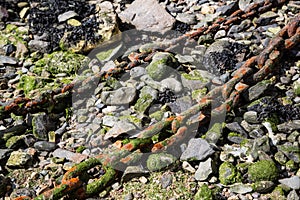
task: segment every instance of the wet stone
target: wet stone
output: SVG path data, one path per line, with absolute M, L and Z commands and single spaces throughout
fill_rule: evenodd
M 13 150 L 9 149 L 0 149 L 0 162 L 8 158 L 10 154 Z
M 291 176 L 293 177 L 282 179 L 280 179 L 279 182 L 284 185 L 290 188 L 295 190 L 299 190 L 300 188 L 300 177 L 298 176 Z
M 52 151 L 56 148 L 56 144 L 51 142 L 43 141 L 39 141 L 35 143 L 34 144 L 34 148 L 35 148 L 40 151 L 46 151 L 48 152 Z
M 207 141 L 200 138 L 194 139 L 196 138 L 192 138 L 189 142 L 187 147 L 185 151 L 182 154 L 180 158 L 181 161 L 187 160 L 191 160 L 195 161 L 198 160 L 200 161 L 206 159 L 206 158 L 214 153 L 214 151 L 210 146 Z

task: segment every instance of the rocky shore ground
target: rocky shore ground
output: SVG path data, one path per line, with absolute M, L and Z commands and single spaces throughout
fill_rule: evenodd
M 270 1 L 246 0 L 215 1 L 211 0 L 116 0 L 112 1 L 96 0 L 50 0 L 0 0 L 0 197 L 8 199 L 209 199 L 252 200 L 256 199 L 297 200 L 300 194 L 300 44 L 300 5 L 299 1 L 277 0 Z

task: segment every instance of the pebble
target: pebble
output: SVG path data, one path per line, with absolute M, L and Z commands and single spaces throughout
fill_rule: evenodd
M 213 173 L 214 173 L 215 169 L 215 165 L 213 160 L 210 158 L 209 157 L 206 161 L 202 162 L 199 163 L 199 166 L 195 174 L 195 179 L 199 181 L 203 181 L 207 180 L 209 176 Z
M 59 15 L 58 16 L 58 21 L 61 22 L 67 21 L 67 20 L 77 16 L 79 15 L 75 12 L 73 11 L 68 11 Z
M 66 158 L 66 159 L 75 163 L 79 163 L 88 158 L 86 157 L 88 156 L 79 153 L 75 153 L 64 149 L 59 148 L 55 150 L 52 155 L 54 156 L 52 157 L 62 158 Z

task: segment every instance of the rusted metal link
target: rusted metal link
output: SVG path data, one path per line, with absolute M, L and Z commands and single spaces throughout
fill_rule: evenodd
M 163 121 L 157 123 L 140 132 L 139 136 L 124 144 L 117 144 L 111 148 L 104 149 L 102 153 L 79 164 L 74 166 L 72 169 L 65 173 L 61 184 L 34 199 L 58 199 L 73 192 L 79 190 L 81 195 L 78 194 L 77 198 L 86 198 L 102 191 L 114 180 L 117 172 L 112 168 L 122 161 L 125 164 L 139 156 L 138 150 L 144 145 L 153 145 L 152 150 L 154 152 L 160 151 L 165 149 L 186 137 L 188 133 L 186 123 L 188 119 L 197 114 L 202 113 L 199 117 L 199 122 L 203 122 L 206 118 L 201 111 L 204 111 L 213 101 L 212 99 L 221 93 L 226 100 L 218 107 L 212 110 L 218 112 L 230 112 L 240 103 L 239 98 L 245 91 L 249 87 L 254 85 L 260 80 L 264 79 L 273 71 L 277 61 L 281 56 L 283 52 L 299 44 L 299 28 L 294 24 L 299 24 L 300 18 L 300 14 L 298 14 L 295 19 L 285 26 L 274 38 L 270 40 L 267 50 L 261 52 L 257 57 L 253 57 L 246 61 L 242 67 L 235 71 L 232 78 L 222 86 L 218 86 L 201 99 L 197 104 L 175 117 L 170 117 Z M 84 182 L 82 176 L 86 171 L 96 165 L 101 165 L 104 167 L 106 173 L 98 179 L 91 183 Z M 164 127 L 169 127 L 172 126 L 173 135 L 163 141 L 159 141 L 154 144 L 151 138 L 154 135 L 159 133 Z M 14 102 L 29 102 L 28 99 L 19 99 Z M 254 82 L 247 81 L 252 75 Z M 258 71 L 256 66 L 260 62 L 260 67 Z M 19 197 L 19 199 L 26 199 L 29 197 Z M 108 73 L 102 73 L 100 77 L 104 76 Z M 293 43 L 291 45 L 285 43 Z M 291 30 L 296 28 L 296 31 Z M 290 35 L 288 32 L 290 29 Z

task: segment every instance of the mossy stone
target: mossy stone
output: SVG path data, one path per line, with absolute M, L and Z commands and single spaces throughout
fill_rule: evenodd
M 155 54 L 152 61 L 146 68 L 146 70 L 148 74 L 153 80 L 160 81 L 165 78 L 169 77 L 172 71 L 172 67 L 175 67 L 177 64 L 177 62 L 175 58 L 172 54 L 164 52 L 159 52 Z
M 254 182 L 259 181 L 273 181 L 277 180 L 278 176 L 278 170 L 274 162 L 270 160 L 261 160 L 249 166 L 248 171 L 249 176 L 250 180 Z
M 295 83 L 294 81 L 293 88 L 294 92 L 296 96 L 300 96 L 300 81 L 296 81 Z
M 18 147 L 22 144 L 24 136 L 22 135 L 20 136 L 13 136 L 9 138 L 6 142 L 6 144 L 5 144 L 7 148 L 12 149 L 13 149 Z
M 31 91 L 39 87 L 37 86 L 39 85 L 37 80 L 36 77 L 27 75 L 22 75 L 20 79 L 17 88 L 18 86 L 18 88 L 23 90 L 25 94 L 27 94 Z
M 220 165 L 219 170 L 219 178 L 221 183 L 225 185 L 234 184 L 232 183 L 240 182 L 241 178 L 241 176 L 239 172 L 238 172 L 236 167 L 231 163 L 227 162 L 224 162 Z
M 194 198 L 196 200 L 211 200 L 213 199 L 213 195 L 211 189 L 208 188 L 207 184 L 203 184 L 199 189 L 196 194 Z
M 57 51 L 59 52 L 54 52 L 50 54 L 46 54 L 43 58 L 39 60 L 35 63 L 36 67 L 34 71 L 36 73 L 40 73 L 39 67 L 40 68 L 41 67 L 52 74 L 53 75 L 60 73 L 65 73 L 68 75 L 75 75 L 77 71 L 81 68 L 82 68 L 85 63 L 85 56 L 78 54 L 66 51 Z
M 134 109 L 140 113 L 142 113 L 146 112 L 148 108 L 152 105 L 154 98 L 149 94 L 145 94 L 147 95 L 144 95 L 139 98 L 134 106 Z
M 151 171 L 157 171 L 162 169 L 170 165 L 174 162 L 176 161 L 176 157 L 173 156 L 173 155 L 165 153 L 159 153 L 157 154 L 152 154 L 148 157 L 147 162 L 147 168 Z

